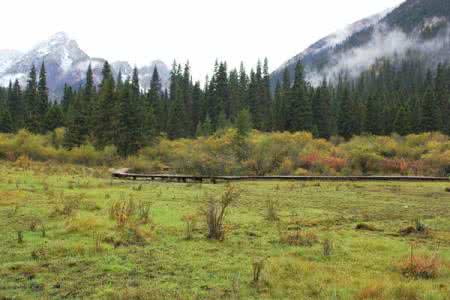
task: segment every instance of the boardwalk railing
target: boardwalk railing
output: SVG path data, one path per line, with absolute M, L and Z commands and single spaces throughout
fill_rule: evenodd
M 136 180 L 161 180 L 183 182 L 199 182 L 208 181 L 215 183 L 218 181 L 252 181 L 250 180 L 259 181 L 409 181 L 416 182 L 420 181 L 437 182 L 450 182 L 450 178 L 446 177 L 433 177 L 411 176 L 207 176 L 185 175 L 159 174 L 148 174 L 130 173 L 125 169 L 113 171 L 112 175 L 114 178 Z

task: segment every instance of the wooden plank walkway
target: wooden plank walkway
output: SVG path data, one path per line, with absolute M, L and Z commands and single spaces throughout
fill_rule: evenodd
M 159 180 L 183 182 L 199 182 L 208 181 L 214 183 L 221 181 L 229 182 L 230 181 L 400 181 L 423 182 L 450 182 L 450 177 L 433 177 L 411 176 L 207 176 L 185 175 L 163 174 L 149 174 L 129 173 L 127 169 L 112 171 L 112 178 L 136 180 Z

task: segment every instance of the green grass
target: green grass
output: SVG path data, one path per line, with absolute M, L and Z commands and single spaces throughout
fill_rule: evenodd
M 227 210 L 225 241 L 208 241 L 205 218 L 202 214 L 209 197 L 219 197 L 226 188 L 225 184 L 143 183 L 111 180 L 106 169 L 91 169 L 74 166 L 37 163 L 18 165 L 2 162 L 0 184 L 0 299 L 73 298 L 117 299 L 409 299 L 450 299 L 450 193 L 445 191 L 449 183 L 395 183 L 373 182 L 362 183 L 314 182 L 243 182 L 235 184 L 241 191 L 241 198 Z M 432 280 L 406 278 L 398 271 L 397 264 L 408 257 L 412 241 L 415 253 L 437 254 L 443 262 L 439 275 Z M 112 202 L 131 197 L 136 201 L 150 201 L 151 223 L 126 226 L 121 230 L 110 216 Z M 291 246 L 280 242 L 280 228 L 287 228 L 315 234 L 320 240 L 311 247 Z M 430 228 L 430 235 L 399 236 L 399 229 L 414 225 L 417 217 Z M 198 215 L 192 241 L 185 239 L 184 215 Z M 279 221 L 266 221 L 266 200 L 275 199 Z M 252 262 L 265 260 L 259 283 L 253 283 Z M 328 237 L 334 246 L 330 257 L 324 257 L 322 243 Z M 69 215 L 60 212 L 69 200 L 77 203 Z M 374 227 L 377 231 L 358 231 L 354 229 L 360 222 Z M 144 243 L 134 243 L 135 234 L 128 227 L 139 231 Z M 18 244 L 17 231 L 23 231 L 24 243 Z M 30 230 L 30 223 L 39 222 L 34 232 Z M 42 234 L 41 223 L 45 228 L 45 238 Z

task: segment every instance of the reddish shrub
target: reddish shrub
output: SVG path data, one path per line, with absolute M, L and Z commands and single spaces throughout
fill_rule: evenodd
M 395 159 L 386 158 L 382 161 L 381 166 L 383 171 L 402 174 L 407 174 L 409 168 L 409 164 L 406 160 L 402 159 L 394 158 Z
M 316 163 L 320 161 L 320 157 L 319 154 L 315 153 L 311 153 L 304 156 L 300 156 L 300 161 L 301 167 L 307 169 L 311 169 Z
M 324 164 L 326 166 L 339 172 L 347 165 L 347 161 L 345 159 L 331 156 L 330 157 L 326 157 L 322 159 L 322 164 Z
M 411 255 L 411 256 L 399 263 L 399 269 L 402 274 L 407 277 L 429 279 L 437 277 L 442 264 L 438 257 L 436 255 L 432 256 Z

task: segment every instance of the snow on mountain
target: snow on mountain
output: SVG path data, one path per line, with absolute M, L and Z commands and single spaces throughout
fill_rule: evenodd
M 19 51 L 15 50 L 10 50 L 6 49 L 4 50 L 0 50 L 0 73 L 2 73 L 5 71 L 18 61 L 23 54 Z
M 308 47 L 308 48 L 299 54 L 290 59 L 280 66 L 275 72 L 276 73 L 290 65 L 295 64 L 299 61 L 321 53 L 322 52 L 331 50 L 337 45 L 343 42 L 355 33 L 363 30 L 377 23 L 393 9 L 390 9 L 383 12 L 361 20 L 354 23 L 322 39 Z
M 38 44 L 25 54 L 12 50 L 0 50 L 0 85 L 7 86 L 9 82 L 18 79 L 22 85 L 25 85 L 27 77 L 32 65 L 35 65 L 38 71 L 43 61 L 46 67 L 48 85 L 51 95 L 55 98 L 60 97 L 65 83 L 78 89 L 85 81 L 85 75 L 90 63 L 93 70 L 94 80 L 97 84 L 101 81 L 101 72 L 105 59 L 99 58 L 92 58 L 81 49 L 76 41 L 72 39 L 64 32 L 59 32 L 50 37 L 49 39 Z M 167 86 L 167 81 L 169 78 L 169 72 L 167 66 L 159 60 L 158 63 L 152 63 L 139 69 L 141 85 L 143 89 L 148 89 L 152 72 L 156 64 L 161 76 L 163 86 Z M 132 75 L 132 68 L 128 62 L 121 61 L 111 63 L 113 72 L 116 77 L 120 69 L 124 79 Z
M 292 79 L 296 65 L 300 60 L 305 67 L 306 78 L 313 84 L 317 84 L 325 77 L 331 80 L 335 79 L 340 72 L 345 71 L 351 76 L 356 76 L 374 64 L 378 58 L 407 55 L 411 50 L 426 54 L 427 59 L 430 64 L 450 59 L 450 7 L 447 0 L 407 0 L 398 7 L 359 21 L 338 32 L 320 40 L 289 60 L 272 73 L 271 79 L 272 87 L 281 79 L 284 70 L 288 70 Z

